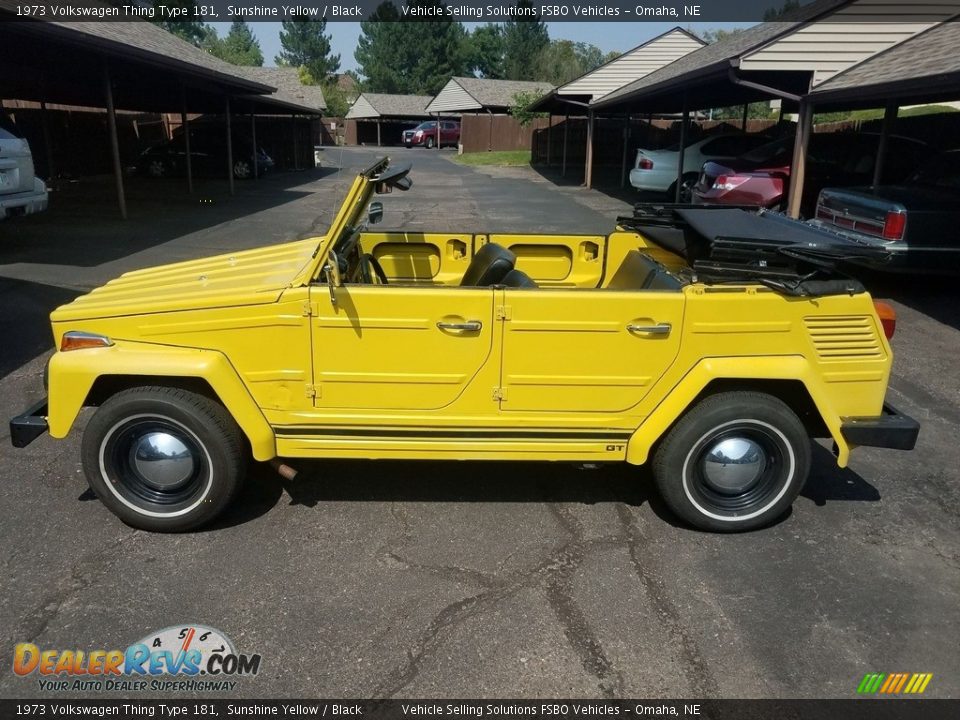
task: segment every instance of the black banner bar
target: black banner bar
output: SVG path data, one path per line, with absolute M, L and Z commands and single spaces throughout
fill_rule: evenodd
M 302 720 L 355 720 L 362 717 L 380 720 L 428 720 L 434 718 L 468 718 L 507 719 L 534 718 L 552 720 L 582 719 L 595 720 L 674 717 L 719 720 L 943 720 L 960 718 L 960 701 L 912 698 L 876 698 L 857 700 L 658 700 L 654 699 L 618 700 L 381 700 L 185 700 L 172 698 L 165 700 L 0 700 L 0 718 L 49 718 L 106 717 L 124 719 L 145 718 L 278 718 Z
M 527 18 L 553 22 L 656 22 L 683 25 L 705 22 L 759 22 L 772 19 L 804 21 L 828 11 L 841 0 L 802 0 L 798 9 L 780 0 L 532 0 L 520 4 L 514 0 L 388 0 L 395 7 L 391 17 L 408 21 L 431 21 L 500 22 Z M 322 0 L 193 0 L 193 6 L 180 0 L 69 0 L 65 2 L 2 0 L 0 4 L 4 19 L 31 19 L 63 22 L 96 20 L 101 21 L 225 22 L 242 19 L 248 22 L 274 22 L 310 17 L 335 22 L 354 22 L 367 19 L 383 5 L 385 0 L 340 0 L 333 2 Z M 939 0 L 939 2 L 919 5 L 909 1 L 874 6 L 868 14 L 850 12 L 833 15 L 830 22 L 934 22 L 948 20 L 960 12 L 960 2 Z M 792 9 L 786 14 L 781 14 L 785 6 Z

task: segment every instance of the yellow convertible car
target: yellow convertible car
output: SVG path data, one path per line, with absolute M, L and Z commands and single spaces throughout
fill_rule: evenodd
M 852 281 L 830 272 L 829 252 L 791 251 L 755 238 L 716 236 L 704 245 L 696 228 L 739 223 L 755 228 L 777 219 L 680 208 L 625 219 L 611 235 L 569 235 L 376 232 L 384 208 L 374 195 L 410 188 L 409 167 L 394 168 L 384 159 L 358 175 L 325 237 L 130 272 L 52 312 L 56 351 L 49 363 L 48 398 L 11 421 L 12 444 L 23 448 L 42 433 L 65 438 L 85 405 L 97 408 L 83 432 L 82 461 L 91 487 L 107 507 L 129 525 L 156 531 L 185 531 L 217 517 L 237 493 L 248 459 L 311 458 L 421 459 L 652 463 L 653 476 L 666 503 L 692 526 L 715 531 L 742 531 L 775 521 L 791 505 L 809 474 L 812 437 L 831 438 L 841 467 L 858 444 L 913 449 L 919 426 L 884 403 L 891 362 L 892 313 Z

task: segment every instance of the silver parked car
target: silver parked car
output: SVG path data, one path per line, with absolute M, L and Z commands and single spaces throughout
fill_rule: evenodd
M 32 154 L 28 142 L 20 136 L 12 122 L 4 115 L 0 114 L 0 220 L 12 216 L 30 214 L 45 211 L 48 206 L 48 192 L 45 183 L 35 176 Z

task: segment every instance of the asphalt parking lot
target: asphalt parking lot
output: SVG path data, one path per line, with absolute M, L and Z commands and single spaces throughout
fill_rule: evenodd
M 263 655 L 261 675 L 241 682 L 233 697 L 851 697 L 866 672 L 933 672 L 927 697 L 960 697 L 960 447 L 959 296 L 949 280 L 872 279 L 877 295 L 894 299 L 900 315 L 890 400 L 924 425 L 916 452 L 858 449 L 848 470 L 837 470 L 825 448 L 817 451 L 811 479 L 788 517 L 766 530 L 738 536 L 708 535 L 680 526 L 658 500 L 645 471 L 623 466 L 589 471 L 558 464 L 351 462 L 302 463 L 297 481 L 282 480 L 267 465 L 255 465 L 241 498 L 223 520 L 207 531 L 171 537 L 126 528 L 92 497 L 80 472 L 78 431 L 62 443 L 43 436 L 26 450 L 11 449 L 5 423 L 0 430 L 0 586 L 0 697 L 44 696 L 35 682 L 10 672 L 13 645 L 30 641 L 44 648 L 123 648 L 154 630 L 195 621 L 222 630 L 240 650 Z M 238 185 L 238 197 L 229 200 L 218 183 L 205 183 L 193 199 L 174 181 L 130 184 L 131 221 L 112 220 L 109 180 L 69 186 L 53 196 L 49 214 L 0 224 L 0 327 L 4 336 L 0 375 L 0 415 L 13 416 L 42 394 L 41 374 L 51 341 L 45 315 L 56 305 L 129 269 L 322 233 L 355 171 L 375 157 L 372 149 L 327 150 L 324 168 Z M 528 170 L 474 170 L 456 165 L 443 153 L 398 149 L 394 157 L 415 160 L 413 191 L 387 197 L 384 226 L 430 230 L 607 232 L 625 202 L 571 187 L 557 188 Z

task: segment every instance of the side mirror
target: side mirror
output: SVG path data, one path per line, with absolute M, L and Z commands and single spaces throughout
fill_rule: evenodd
M 368 224 L 372 225 L 379 224 L 383 218 L 383 202 L 375 201 L 370 203 L 368 210 Z
M 336 287 L 341 286 L 341 279 L 338 259 L 335 252 L 331 250 L 323 267 L 330 295 L 331 304 L 337 306 L 337 300 L 335 292 Z

